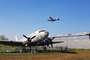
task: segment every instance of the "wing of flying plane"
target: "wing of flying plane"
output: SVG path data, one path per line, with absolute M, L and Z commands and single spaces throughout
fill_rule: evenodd
M 49 18 L 52 20 L 53 20 L 51 17 Z
M 57 21 L 55 20 L 50 17 L 51 18 L 47 21 Z

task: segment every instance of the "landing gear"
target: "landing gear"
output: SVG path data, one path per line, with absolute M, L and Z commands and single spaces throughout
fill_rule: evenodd
M 47 50 L 46 46 L 42 46 L 43 50 L 42 49 L 42 53 L 47 52 Z
M 22 53 L 26 52 L 26 48 L 25 47 L 21 49 L 23 50 L 19 51 Z

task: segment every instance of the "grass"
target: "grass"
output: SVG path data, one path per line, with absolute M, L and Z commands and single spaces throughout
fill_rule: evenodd
M 83 51 L 82 54 L 80 51 L 79 53 L 79 49 L 77 53 L 78 54 L 70 53 L 60 53 L 58 52 L 54 53 L 56 52 L 52 53 L 42 53 L 44 54 L 40 53 L 30 54 L 24 55 L 26 54 L 22 55 L 11 55 L 7 56 L 9 55 L 1 56 L 0 55 L 0 59 L 3 60 L 90 60 L 90 53 L 87 52 L 87 53 Z M 75 49 L 75 51 L 76 51 L 76 50 Z
M 0 49 L 0 60 L 90 60 L 90 50 L 80 49 L 68 49 L 68 51 L 67 53 L 64 49 L 61 51 L 56 50 L 58 49 L 53 48 L 54 52 L 50 53 L 52 52 L 46 53 L 29 53 L 31 52 L 25 53 L 19 53 L 16 51 L 20 51 L 21 48 L 17 49 L 19 50 L 11 49 L 10 49 L 11 53 L 6 53 L 6 51 L 7 49 Z M 2 48 L 6 48 L 7 47 L 2 45 L 4 47 Z M 7 48 L 11 48 L 13 47 L 9 47 L 9 45 Z M 51 48 L 48 48 L 48 52 L 50 49 Z M 41 48 L 37 48 L 40 49 L 41 51 Z M 12 48 L 17 48 L 15 47 L 14 47 Z

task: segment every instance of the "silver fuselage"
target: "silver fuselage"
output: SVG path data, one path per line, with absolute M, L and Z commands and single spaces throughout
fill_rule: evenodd
M 30 37 L 37 36 L 31 40 L 31 43 L 37 43 L 42 41 L 48 37 L 49 33 L 47 31 L 43 30 L 40 30 L 36 31 L 28 35 L 27 37 Z M 19 40 L 20 41 L 24 44 L 29 43 L 27 39 L 28 38 L 21 38 L 23 39 Z

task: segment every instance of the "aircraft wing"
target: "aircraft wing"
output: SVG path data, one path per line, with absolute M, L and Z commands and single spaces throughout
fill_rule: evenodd
M 39 43 L 38 47 L 39 46 L 41 46 L 51 44 L 51 43 L 43 42 L 44 43 Z M 53 44 L 58 43 L 63 43 L 65 41 L 52 41 L 52 45 Z
M 53 20 L 51 17 L 49 18 L 52 20 Z
M 53 41 L 52 44 L 59 43 L 63 43 L 65 41 Z
M 0 44 L 2 44 L 10 46 L 21 46 L 22 44 L 22 42 L 12 41 L 4 40 L 0 40 Z

